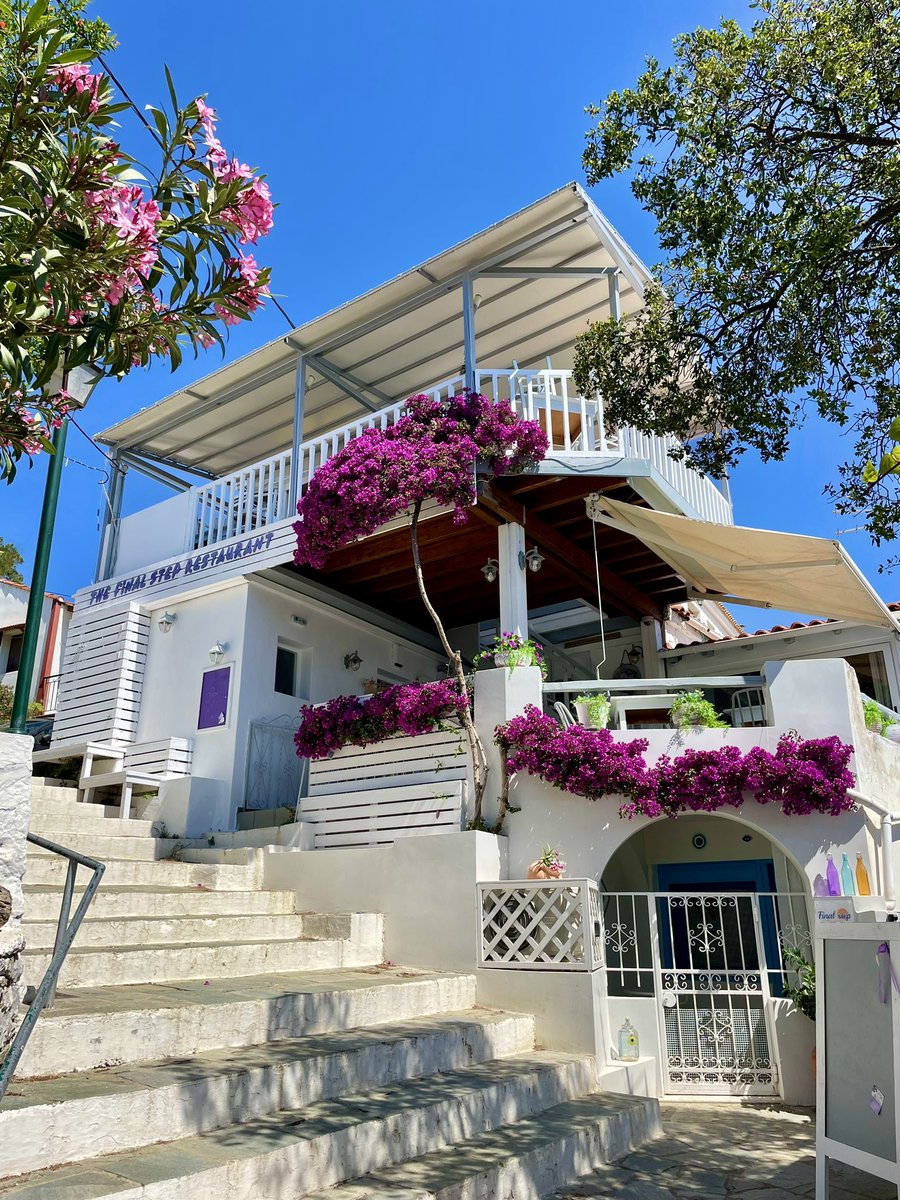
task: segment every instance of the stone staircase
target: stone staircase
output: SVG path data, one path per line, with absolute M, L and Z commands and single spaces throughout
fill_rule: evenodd
M 32 828 L 51 840 L 107 859 L 107 873 L 66 965 L 54 1007 L 41 1016 L 0 1112 L 0 1195 L 32 1200 L 90 1200 L 101 1197 L 150 1200 L 313 1200 L 536 1200 L 659 1133 L 656 1101 L 598 1092 L 593 1058 L 535 1048 L 533 1017 L 477 1007 L 474 975 L 397 968 L 382 961 L 380 916 L 294 913 L 292 893 L 262 891 L 256 851 L 232 852 L 226 864 L 184 863 L 165 857 L 176 848 L 142 821 L 118 819 L 96 804 L 75 804 L 73 791 L 35 783 Z M 25 891 L 29 980 L 38 983 L 52 945 L 63 877 L 52 855 L 30 852 Z

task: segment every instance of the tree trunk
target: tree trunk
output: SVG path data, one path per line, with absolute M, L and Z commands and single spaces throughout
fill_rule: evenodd
M 422 501 L 415 503 L 411 520 L 411 540 L 415 574 L 420 596 L 431 618 L 455 675 L 462 696 L 468 696 L 461 654 L 450 645 L 444 626 L 426 591 L 418 544 L 418 525 Z M 485 751 L 467 702 L 462 711 L 462 723 L 471 749 L 474 791 L 474 805 L 470 823 L 476 828 L 481 827 L 483 802 L 488 770 Z

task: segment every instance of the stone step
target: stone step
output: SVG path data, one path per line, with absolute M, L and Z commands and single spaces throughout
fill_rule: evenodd
M 108 863 L 100 888 L 141 885 L 186 887 L 199 885 L 214 890 L 251 890 L 261 884 L 261 863 L 255 861 L 247 864 L 196 864 L 167 860 L 151 862 L 113 860 Z M 55 854 L 28 856 L 24 881 L 28 885 L 62 885 L 67 871 L 67 860 Z M 89 879 L 87 869 L 79 867 L 79 875 Z
M 149 862 L 169 859 L 184 843 L 174 838 L 158 838 L 149 836 L 105 835 L 75 828 L 44 833 L 39 830 L 31 829 L 69 849 L 108 863 L 114 861 L 136 861 Z M 56 857 L 55 852 L 30 844 L 27 848 L 28 859 Z
M 299 914 L 215 915 L 197 917 L 97 918 L 96 914 L 90 919 L 85 919 L 77 933 L 73 945 L 74 950 L 90 947 L 121 948 L 155 944 L 184 945 L 218 941 L 225 936 L 237 942 L 298 939 L 302 936 L 315 937 L 320 936 L 304 926 L 303 918 Z M 57 927 L 55 921 L 25 921 L 21 927 L 28 951 L 51 951 L 55 942 Z
M 370 941 L 294 936 L 286 939 L 262 938 L 252 941 L 220 940 L 228 935 L 227 921 L 220 924 L 220 937 L 215 940 L 174 945 L 167 942 L 131 946 L 97 947 L 73 945 L 62 964 L 58 986 L 65 988 L 101 987 L 136 983 L 244 977 L 258 973 L 291 972 L 377 965 L 384 958 L 381 938 Z M 23 958 L 23 977 L 28 985 L 37 987 L 50 963 L 50 952 L 26 949 Z
M 287 1200 L 423 1154 L 535 1115 L 584 1093 L 591 1087 L 594 1073 L 593 1057 L 537 1052 L 389 1085 L 372 1092 L 352 1094 L 278 1112 L 196 1136 L 96 1158 L 83 1164 L 30 1173 L 0 1187 L 0 1195 L 17 1194 L 29 1200 L 49 1200 L 49 1196 L 144 1198 L 155 1200 L 221 1200 Z
M 39 1077 L 162 1058 L 186 1057 L 215 1049 L 260 1044 L 269 1040 L 335 1032 L 471 1008 L 476 1002 L 474 975 L 381 967 L 330 972 L 262 974 L 246 979 L 193 981 L 179 983 L 59 990 L 53 1007 L 43 1012 L 29 1039 L 15 1078 Z
M 535 1116 L 467 1139 L 462 1144 L 447 1146 L 410 1161 L 372 1171 L 361 1179 L 322 1191 L 306 1192 L 286 1191 L 282 1196 L 307 1200 L 540 1200 L 560 1188 L 570 1200 L 589 1193 L 573 1183 L 583 1174 L 627 1155 L 662 1134 L 657 1099 L 596 1092 L 562 1103 Z M 588 1194 L 636 1199 L 637 1192 L 603 1191 Z M 646 1195 L 663 1196 L 663 1189 L 650 1186 Z M 39 1193 L 27 1200 L 42 1200 Z
M 414 1077 L 458 1070 L 471 1064 L 530 1051 L 533 1046 L 533 1018 L 493 1011 L 468 1011 L 366 1029 L 288 1039 L 248 1048 L 211 1051 L 188 1059 L 168 1060 L 88 1074 L 80 1073 L 34 1082 L 13 1082 L 0 1115 L 3 1174 L 15 1175 L 159 1142 L 185 1138 L 230 1124 L 239 1124 L 284 1109 L 301 1107 L 340 1096 L 344 1090 L 368 1091 Z
M 287 891 L 212 891 L 201 888 L 129 887 L 108 887 L 104 878 L 90 905 L 88 919 L 168 918 L 274 914 L 292 913 L 294 909 L 294 893 Z M 62 887 L 46 886 L 24 887 L 25 918 L 38 922 L 56 922 L 59 913 Z M 79 872 L 83 887 L 76 887 L 76 898 L 82 892 L 87 872 Z
M 150 837 L 154 835 L 155 822 L 138 818 L 121 818 L 116 815 L 104 815 L 107 810 L 98 805 L 72 803 L 47 805 L 42 802 L 32 802 L 29 831 L 66 845 L 65 837 L 74 832 L 81 834 L 91 833 L 109 836 L 124 835 L 138 837 Z M 112 814 L 118 810 L 109 810 Z
M 69 797 L 75 799 L 78 790 L 74 783 L 68 783 L 45 776 L 33 775 L 31 783 L 31 793 L 33 798 L 37 796 L 45 796 L 62 799 Z

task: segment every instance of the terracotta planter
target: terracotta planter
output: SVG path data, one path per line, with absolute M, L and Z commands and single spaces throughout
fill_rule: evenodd
M 528 880 L 555 880 L 561 878 L 562 873 L 547 867 L 542 861 L 538 860 L 529 865 L 527 876 Z

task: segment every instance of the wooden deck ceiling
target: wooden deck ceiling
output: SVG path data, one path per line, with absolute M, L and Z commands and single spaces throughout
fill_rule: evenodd
M 419 538 L 427 590 L 449 628 L 499 617 L 499 583 L 488 583 L 480 571 L 489 557 L 497 558 L 497 526 L 513 520 L 525 526 L 527 547 L 537 546 L 545 560 L 542 570 L 526 576 L 530 610 L 577 598 L 598 603 L 591 526 L 583 498 L 597 490 L 630 503 L 643 503 L 625 480 L 593 477 L 520 476 L 495 480 L 484 491 L 465 524 L 454 525 L 449 514 L 422 521 Z M 299 570 L 303 574 L 423 629 L 432 627 L 417 592 L 407 528 L 382 533 L 334 554 L 322 571 Z M 670 604 L 686 599 L 685 585 L 672 569 L 636 539 L 600 525 L 596 526 L 604 610 L 611 616 L 658 616 Z

